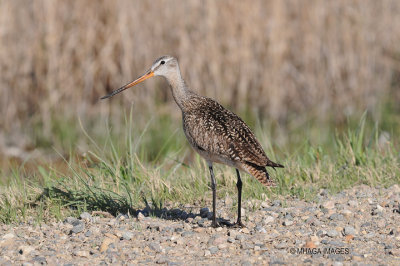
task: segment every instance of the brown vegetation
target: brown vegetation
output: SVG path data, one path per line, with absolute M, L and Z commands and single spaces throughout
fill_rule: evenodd
M 164 84 L 158 81 L 149 81 L 141 87 L 126 92 L 125 97 L 117 97 L 111 101 L 99 102 L 99 97 L 143 73 L 156 57 L 171 53 L 179 58 L 184 77 L 195 91 L 213 98 L 237 111 L 250 107 L 258 115 L 283 121 L 292 113 L 312 114 L 321 119 L 332 117 L 339 120 L 355 111 L 368 109 L 375 111 L 382 96 L 390 91 L 393 78 L 400 72 L 400 1 L 374 1 L 190 1 L 0 1 L 0 127 L 8 133 L 20 131 L 34 119 L 49 127 L 52 114 L 68 114 L 88 118 L 96 116 L 119 115 L 118 109 L 121 103 L 128 105 L 133 99 L 139 108 L 144 106 L 151 111 L 158 110 L 155 104 L 172 99 Z

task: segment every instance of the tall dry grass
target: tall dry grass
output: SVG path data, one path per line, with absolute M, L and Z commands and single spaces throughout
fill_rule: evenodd
M 31 1 L 0 1 L 0 129 L 8 134 L 23 131 L 33 120 L 41 122 L 49 130 L 52 115 L 57 114 L 85 117 L 119 115 L 121 103 L 127 106 L 134 101 L 140 111 L 144 106 L 150 112 L 158 111 L 160 102 L 172 101 L 164 82 L 156 79 L 124 93 L 126 97 L 117 97 L 111 101 L 99 102 L 99 97 L 136 77 L 147 69 L 156 57 L 165 54 L 176 55 L 188 84 L 197 92 L 217 99 L 237 111 L 250 107 L 260 116 L 284 122 L 290 114 L 315 116 L 320 119 L 333 118 L 339 120 L 358 110 L 375 110 L 384 93 L 393 93 L 393 77 L 400 74 L 400 2 L 396 0 L 336 1 L 305 1 L 295 0 L 279 1 L 104 1 L 57 1 L 53 0 Z

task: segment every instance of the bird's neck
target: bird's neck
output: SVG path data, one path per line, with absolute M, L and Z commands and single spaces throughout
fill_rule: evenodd
M 181 75 L 179 68 L 170 75 L 166 76 L 166 78 L 171 88 L 174 99 L 178 106 L 183 110 L 186 101 L 188 101 L 193 94 L 193 92 L 189 89 Z

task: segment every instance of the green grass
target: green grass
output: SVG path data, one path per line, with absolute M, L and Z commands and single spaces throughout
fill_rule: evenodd
M 174 206 L 197 203 L 208 204 L 211 198 L 208 169 L 204 161 L 189 148 L 178 122 L 166 116 L 154 117 L 138 127 L 135 122 L 137 118 L 131 113 L 125 117 L 125 126 L 123 131 L 114 130 L 108 123 L 104 126 L 102 138 L 95 137 L 83 127 L 79 135 L 85 136 L 87 151 L 82 155 L 59 156 L 68 158 L 57 164 L 45 164 L 36 167 L 36 171 L 29 171 L 22 165 L 0 173 L 0 223 L 13 223 L 31 221 L 38 223 L 62 219 L 70 214 L 75 216 L 84 211 L 100 210 L 116 215 L 120 213 L 133 213 L 138 209 L 149 205 L 155 210 L 161 209 L 167 205 Z M 383 144 L 378 142 L 381 131 L 378 124 L 365 113 L 357 122 L 348 121 L 345 130 L 331 130 L 329 126 L 322 126 L 314 123 L 293 127 L 284 145 L 274 145 L 269 140 L 273 139 L 279 130 L 277 125 L 266 125 L 254 119 L 253 126 L 268 155 L 273 159 L 285 165 L 284 169 L 270 170 L 271 175 L 275 178 L 278 184 L 277 188 L 265 188 L 248 175 L 244 174 L 244 199 L 262 199 L 264 194 L 271 199 L 290 196 L 312 201 L 321 189 L 327 189 L 332 193 L 360 184 L 385 187 L 400 182 L 399 150 L 395 140 Z M 236 176 L 233 168 L 222 166 L 216 166 L 218 197 L 223 198 L 229 194 L 236 200 Z M 69 133 L 61 138 L 71 144 L 78 134 L 63 129 L 66 125 L 57 125 L 57 130 Z

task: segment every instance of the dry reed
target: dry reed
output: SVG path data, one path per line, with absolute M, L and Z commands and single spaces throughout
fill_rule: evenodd
M 139 108 L 145 107 L 151 112 L 159 109 L 159 103 L 172 100 L 166 85 L 157 80 L 144 83 L 142 87 L 127 91 L 124 97 L 117 97 L 111 101 L 99 102 L 99 97 L 138 76 L 160 55 L 171 54 L 179 58 L 184 77 L 195 91 L 217 99 L 237 112 L 250 107 L 257 115 L 284 122 L 290 114 L 312 114 L 319 119 L 330 117 L 340 120 L 358 110 L 375 110 L 383 94 L 390 92 L 393 76 L 399 74 L 400 2 L 396 0 L 336 1 L 302 1 L 298 0 L 276 1 L 114 1 L 57 1 L 53 0 L 31 1 L 0 1 L 0 128 L 7 133 L 19 132 L 34 119 L 43 123 L 44 128 L 49 128 L 52 115 L 57 113 L 83 117 L 118 115 L 121 104 L 128 106 L 133 99 Z

